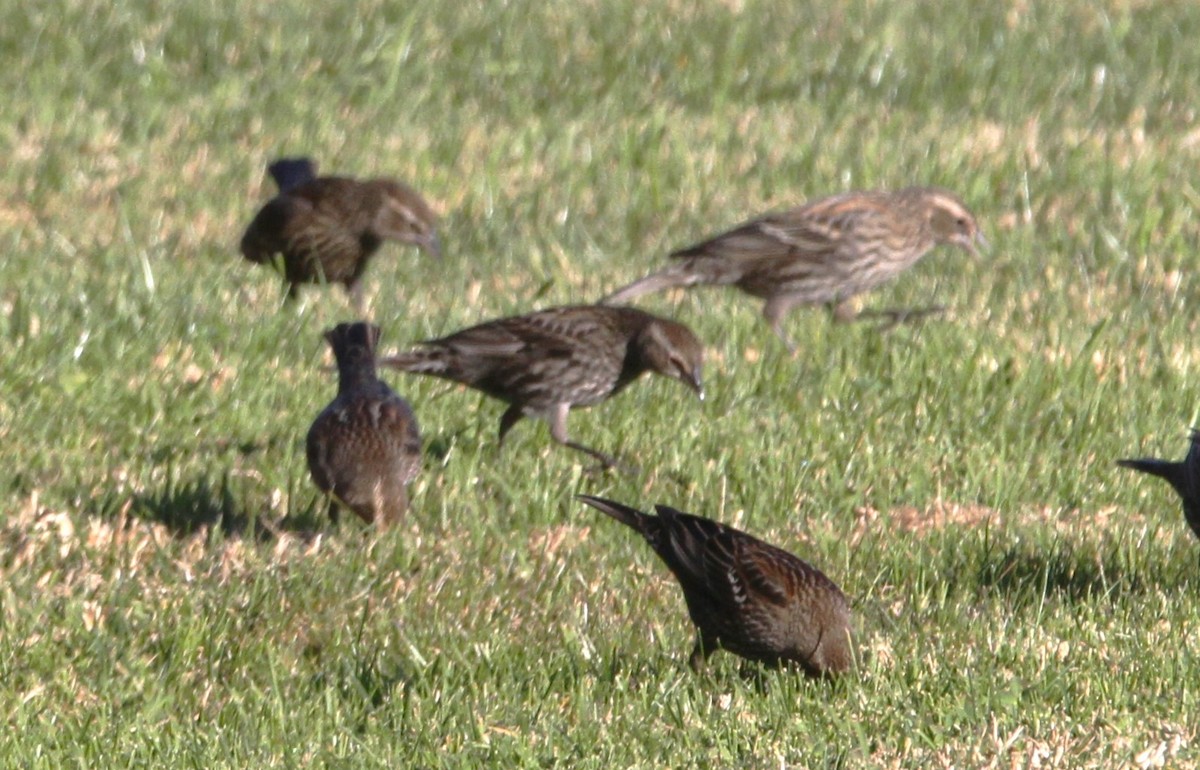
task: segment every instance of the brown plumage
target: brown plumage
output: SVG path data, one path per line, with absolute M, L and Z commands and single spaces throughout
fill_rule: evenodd
M 682 381 L 703 398 L 701 376 L 703 345 L 686 326 L 629 307 L 567 306 L 486 322 L 442 338 L 421 343 L 424 347 L 381 360 L 381 365 L 462 383 L 511 404 L 500 420 L 499 438 L 502 443 L 506 434 L 524 415 L 547 419 L 554 441 L 590 455 L 609 466 L 616 464 L 611 456 L 568 439 L 567 418 L 570 408 L 594 405 L 614 395 L 647 370 Z
M 820 199 L 790 210 L 758 217 L 694 246 L 673 252 L 674 263 L 611 294 L 602 302 L 616 304 L 656 290 L 693 285 L 734 285 L 747 293 L 766 300 L 763 313 L 772 330 L 792 349 L 781 327 L 785 314 L 796 305 L 830 304 L 838 320 L 848 320 L 854 316 L 848 300 L 894 278 L 939 244 L 956 244 L 974 255 L 977 243 L 985 242 L 974 217 L 959 198 L 947 191 L 934 188 L 909 188 L 894 192 L 852 192 Z M 877 311 L 874 315 L 888 315 L 895 322 L 937 310 L 933 309 Z
M 816 568 L 793 555 L 737 529 L 663 505 L 655 506 L 658 516 L 644 513 L 618 502 L 582 494 L 579 499 L 639 532 L 674 574 L 682 588 L 690 617 L 699 633 L 689 662 L 698 671 L 712 652 L 722 648 L 747 659 L 773 665 L 797 662 L 810 677 L 845 673 L 853 664 L 849 602 L 838 586 Z
M 281 253 L 285 280 L 289 283 L 289 297 L 296 297 L 300 283 L 343 283 L 357 311 L 362 311 L 361 278 L 370 261 L 385 240 L 391 239 L 417 246 L 435 257 L 440 254 L 435 215 L 419 193 L 401 182 L 388 179 L 357 180 L 343 177 L 317 177 L 315 164 L 310 159 L 284 159 L 271 164 L 269 171 L 279 185 L 280 193 L 262 207 L 248 227 L 240 243 L 244 258 L 256 263 L 266 263 Z
M 1154 458 L 1128 459 L 1119 460 L 1118 465 L 1160 477 L 1168 481 L 1181 498 L 1185 520 L 1195 535 L 1200 539 L 1200 429 L 1192 429 L 1191 442 L 1188 453 L 1182 461 L 1168 461 Z
M 330 497 L 329 515 L 336 523 L 339 504 L 344 505 L 369 524 L 376 521 L 386 525 L 395 523 L 408 508 L 406 485 L 418 475 L 421 463 L 421 442 L 415 417 L 409 405 L 376 376 L 375 351 L 380 332 L 379 327 L 366 323 L 343 323 L 325 333 L 325 337 L 334 350 L 339 373 L 338 396 L 318 415 L 307 434 L 306 451 L 310 472 L 317 487 Z

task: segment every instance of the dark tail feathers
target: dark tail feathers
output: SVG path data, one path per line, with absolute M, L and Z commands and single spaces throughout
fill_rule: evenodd
M 697 276 L 690 271 L 681 269 L 673 265 L 659 272 L 651 274 L 621 288 L 600 300 L 599 304 L 608 305 L 621 304 L 642 295 L 666 289 L 691 285 L 697 282 Z
M 281 193 L 287 191 L 311 181 L 317 177 L 317 168 L 315 162 L 310 158 L 302 157 L 300 158 L 282 158 L 271 163 L 268 167 L 268 171 L 278 186 Z
M 1152 458 L 1141 458 L 1137 459 L 1121 459 L 1117 461 L 1117 465 L 1164 478 L 1170 479 L 1174 475 L 1179 463 L 1175 462 Z
M 442 351 L 432 347 L 432 349 L 417 349 L 382 358 L 377 361 L 378 366 L 414 373 L 441 376 L 447 375 L 450 367 Z
M 645 535 L 650 522 L 657 518 L 624 504 L 607 499 L 589 495 L 580 494 L 575 497 L 586 504 L 603 512 L 630 527 L 641 534 Z

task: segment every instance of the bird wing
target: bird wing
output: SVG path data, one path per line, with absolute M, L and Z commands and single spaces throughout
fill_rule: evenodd
M 448 348 L 465 356 L 489 358 L 502 357 L 509 361 L 516 357 L 542 360 L 548 358 L 571 356 L 577 348 L 580 340 L 603 330 L 579 317 L 565 319 L 564 314 L 547 311 L 487 322 L 426 343 Z
M 792 257 L 798 254 L 820 254 L 837 248 L 836 234 L 799 224 L 788 222 L 783 215 L 769 215 L 743 224 L 702 243 L 671 253 L 673 258 L 717 257 L 723 260 L 758 263 L 766 261 Z
M 403 399 L 388 388 L 380 394 L 380 399 L 371 401 L 368 407 L 370 423 L 375 429 L 385 433 L 400 433 L 404 435 L 404 449 L 420 452 L 420 436 L 415 416 L 409 404 Z
M 797 208 L 758 217 L 700 244 L 674 253 L 672 257 L 683 258 L 701 256 L 711 256 L 758 265 L 793 260 L 798 257 L 820 262 L 845 254 L 847 245 L 856 239 L 851 235 L 858 229 L 890 216 L 889 210 L 880 197 L 864 193 L 853 193 L 821 199 Z
M 327 429 L 323 426 L 330 418 L 328 410 L 321 413 L 310 428 L 306 438 L 306 456 L 312 477 L 317 487 L 324 492 L 329 492 L 333 487 L 334 481 L 330 465 L 330 448 L 326 440 L 325 435 Z
M 661 504 L 655 508 L 666 525 L 667 537 L 662 545 L 670 551 L 670 558 L 664 557 L 673 568 L 684 570 L 689 583 L 705 585 L 711 597 L 721 599 L 728 607 L 740 607 L 749 602 L 764 601 L 778 605 L 789 604 L 795 576 L 795 557 L 748 534 L 705 518 L 693 516 Z
M 290 224 L 310 211 L 312 207 L 310 202 L 285 194 L 281 194 L 267 202 L 260 210 L 248 226 L 241 241 L 241 250 L 244 256 L 254 262 L 265 262 L 270 260 L 271 256 L 287 248 L 287 232 Z
M 660 526 L 652 539 L 648 536 L 651 544 L 672 570 L 677 573 L 682 583 L 697 585 L 709 585 L 714 564 L 721 565 L 717 571 L 723 571 L 723 566 L 732 564 L 733 552 L 719 540 L 723 526 L 711 520 L 691 515 L 666 505 L 656 505 Z
M 297 253 L 351 255 L 358 255 L 363 247 L 363 237 L 371 223 L 370 214 L 363 202 L 361 186 L 357 181 L 338 177 L 321 177 L 278 197 L 287 199 L 292 209 L 282 232 L 289 249 Z
M 398 449 L 405 456 L 419 457 L 421 449 L 420 435 L 415 416 L 407 402 L 381 382 L 353 399 L 336 399 L 320 414 L 311 427 L 306 439 L 306 454 L 314 481 L 320 489 L 337 491 L 339 484 L 345 483 L 347 470 L 353 471 L 353 463 L 365 452 L 369 455 L 383 455 Z M 411 480 L 420 468 L 416 461 L 404 469 L 405 481 Z
M 529 352 L 539 344 L 539 340 L 530 338 L 528 334 L 522 334 L 516 325 L 507 323 L 491 322 L 462 330 L 443 338 L 425 341 L 424 344 L 448 349 L 464 357 L 475 358 L 510 358 Z
M 735 568 L 730 574 L 730 581 L 736 597 L 740 591 L 748 595 L 755 595 L 780 606 L 787 605 L 794 594 L 794 584 L 795 571 L 792 567 L 790 554 L 751 538 L 733 542 Z
M 383 453 L 388 447 L 393 458 L 400 456 L 418 458 L 421 451 L 421 440 L 415 416 L 409 404 L 384 384 L 380 382 L 373 398 L 358 399 L 347 411 L 351 413 L 344 418 L 351 425 L 369 426 L 370 430 L 362 432 L 358 437 L 360 441 L 373 443 L 380 447 L 379 452 Z M 415 460 L 393 466 L 401 468 L 404 482 L 411 481 L 419 470 L 419 463 Z

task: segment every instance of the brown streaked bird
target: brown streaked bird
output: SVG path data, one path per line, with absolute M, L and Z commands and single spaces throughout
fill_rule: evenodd
M 554 441 L 596 458 L 607 467 L 617 465 L 614 457 L 568 439 L 567 416 L 570 408 L 591 406 L 608 399 L 647 371 L 682 381 L 703 398 L 701 377 L 703 346 L 694 334 L 684 325 L 631 308 L 586 305 L 551 308 L 524 315 L 492 320 L 439 339 L 422 342 L 423 347 L 381 360 L 381 365 L 459 382 L 511 404 L 500 419 L 499 438 L 501 445 L 508 431 L 525 415 L 547 419 Z
M 622 303 L 643 294 L 668 288 L 696 285 L 734 285 L 749 294 L 767 300 L 762 313 L 771 328 L 790 350 L 795 349 L 782 330 L 782 318 L 796 305 L 829 304 L 837 320 L 848 321 L 856 316 L 849 300 L 894 278 L 939 244 L 951 244 L 977 255 L 977 244 L 986 244 L 975 218 L 962 201 L 951 192 L 936 188 L 914 187 L 893 192 L 879 191 L 850 192 L 814 201 L 793 209 L 755 218 L 699 244 L 671 253 L 675 261 L 664 269 L 628 285 L 602 300 L 606 304 Z M 940 308 L 875 311 L 861 315 L 886 315 L 894 323 L 941 310 Z
M 699 631 L 689 662 L 693 670 L 700 670 L 711 653 L 722 648 L 750 660 L 778 666 L 790 662 L 798 663 L 810 677 L 840 674 L 853 667 L 850 603 L 840 588 L 818 569 L 790 553 L 736 529 L 662 505 L 656 505 L 657 517 L 614 501 L 583 494 L 577 498 L 639 532 L 671 570 L 681 586 L 691 620 Z
M 421 441 L 415 417 L 408 403 L 376 376 L 375 353 L 380 331 L 378 326 L 360 322 L 339 324 L 324 334 L 338 360 L 339 384 L 337 397 L 316 417 L 307 435 L 306 452 L 310 473 L 317 487 L 330 497 L 329 516 L 336 524 L 339 504 L 346 506 L 367 523 L 394 524 L 408 508 L 407 486 L 419 473 L 421 465 Z
M 1185 520 L 1195 535 L 1200 539 L 1200 429 L 1194 428 L 1191 433 L 1191 441 L 1188 453 L 1182 461 L 1170 461 L 1153 458 L 1129 459 L 1118 460 L 1118 465 L 1160 477 L 1168 481 L 1181 498 Z
M 390 239 L 417 246 L 434 257 L 441 255 L 436 229 L 437 217 L 425 201 L 413 188 L 391 179 L 358 180 L 332 176 L 317 177 L 315 163 L 309 158 L 275 160 L 268 170 L 279 186 L 279 194 L 262 207 L 245 231 L 240 246 L 245 258 L 256 263 L 267 263 L 281 253 L 285 280 L 289 283 L 289 298 L 297 297 L 299 283 L 343 283 L 357 312 L 362 312 L 361 278 L 369 263 L 384 241 Z

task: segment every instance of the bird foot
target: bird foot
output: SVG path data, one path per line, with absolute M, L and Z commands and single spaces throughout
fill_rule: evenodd
M 561 442 L 570 448 L 585 454 L 598 461 L 597 465 L 584 470 L 590 475 L 611 471 L 637 474 L 641 472 L 637 466 L 627 465 L 613 456 L 570 440 Z
M 635 465 L 619 460 L 614 457 L 606 456 L 602 458 L 595 458 L 600 461 L 584 469 L 584 474 L 590 477 L 595 477 L 611 473 L 618 475 L 640 475 L 641 471 L 640 466 Z
M 921 320 L 927 317 L 944 313 L 947 307 L 940 305 L 921 308 L 896 308 L 872 310 L 868 309 L 859 312 L 853 320 L 861 320 L 884 319 L 877 325 L 877 330 L 883 332 L 889 331 L 901 324 Z

